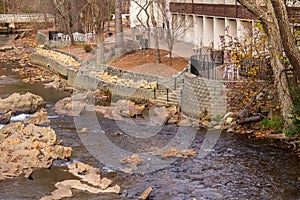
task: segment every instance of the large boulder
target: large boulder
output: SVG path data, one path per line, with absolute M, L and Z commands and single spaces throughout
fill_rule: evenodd
M 33 113 L 39 110 L 40 110 L 40 108 L 44 107 L 46 103 L 43 98 L 37 95 L 28 92 L 24 94 L 14 93 L 8 97 L 4 99 L 0 99 L 0 114 L 2 114 L 6 113 L 10 111 L 14 114 L 27 113 Z
M 0 180 L 17 176 L 24 174 L 26 174 L 28 178 L 28 173 L 32 172 L 32 168 L 49 168 L 52 164 L 53 159 L 65 159 L 71 156 L 71 147 L 65 147 L 58 144 L 57 138 L 54 130 L 49 127 L 39 127 L 32 124 L 25 125 L 21 122 L 16 122 L 18 123 L 13 123 L 6 126 L 0 130 L 0 155 L 1 153 L 0 162 Z
M 4 52 L 9 50 L 13 50 L 15 47 L 10 45 L 6 45 L 1 47 L 0 46 L 0 51 L 4 51 Z
M 41 125 L 45 124 L 50 123 L 50 120 L 49 120 L 47 111 L 44 108 L 39 111 L 35 113 L 29 118 L 24 121 L 25 123 L 29 123 L 37 125 Z
M 86 96 L 84 95 L 76 94 L 78 95 L 74 95 L 71 97 L 67 97 L 58 101 L 55 105 L 54 108 L 56 113 L 59 114 L 70 116 L 80 116 L 81 112 L 85 110 L 86 105 L 85 100 L 86 102 Z
M 138 105 L 133 102 L 129 100 L 120 100 L 115 104 L 114 109 L 116 110 L 122 115 L 130 117 L 136 117 L 137 115 L 141 115 L 145 108 L 145 105 Z
M 8 124 L 10 121 L 12 113 L 10 110 L 9 112 L 2 114 L 0 114 L 0 124 Z

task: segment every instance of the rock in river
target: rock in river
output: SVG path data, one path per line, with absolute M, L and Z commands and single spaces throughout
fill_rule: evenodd
M 0 180 L 13 177 L 18 176 L 22 174 L 27 174 L 24 176 L 28 176 L 28 172 L 32 171 L 33 168 L 49 168 L 52 164 L 53 159 L 65 159 L 71 156 L 71 147 L 65 147 L 57 144 L 57 139 L 54 130 L 49 127 L 39 127 L 32 124 L 25 125 L 21 122 L 16 122 L 18 123 L 13 123 L 6 126 L 0 130 L 0 155 L 1 153 L 0 162 Z
M 0 114 L 3 114 L 9 112 L 7 111 L 12 111 L 12 114 L 29 113 L 33 113 L 45 106 L 45 102 L 43 98 L 37 95 L 28 92 L 24 94 L 14 93 L 8 97 L 4 99 L 0 99 Z
M 10 121 L 12 113 L 10 110 L 9 112 L 2 114 L 0 114 L 0 124 L 8 124 Z

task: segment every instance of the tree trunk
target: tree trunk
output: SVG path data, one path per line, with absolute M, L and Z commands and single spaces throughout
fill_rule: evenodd
M 257 5 L 256 0 L 237 0 L 244 6 L 260 20 L 261 20 L 264 30 L 268 38 L 269 46 L 270 46 L 269 50 L 271 54 L 271 64 L 277 91 L 278 93 L 278 101 L 280 104 L 281 110 L 281 114 L 283 118 L 285 128 L 292 124 L 293 108 L 293 102 L 289 91 L 288 82 L 286 76 L 280 76 L 281 73 L 285 68 L 282 58 L 283 42 L 281 34 L 283 30 L 280 30 L 283 22 L 282 20 L 288 20 L 289 19 L 282 16 L 278 16 L 279 13 L 276 7 L 277 12 L 274 11 L 273 3 L 278 0 L 265 0 L 265 6 L 263 7 Z M 287 33 L 285 37 L 290 37 Z M 286 24 L 290 23 L 287 21 Z M 290 40 L 291 38 L 287 39 Z
M 291 31 L 291 26 L 289 20 L 287 10 L 283 0 L 272 0 L 271 2 L 273 6 L 275 14 L 277 18 L 281 37 L 283 42 L 283 46 L 286 54 L 294 70 L 294 76 L 296 76 L 298 81 L 300 77 L 300 51 L 297 46 L 295 42 L 295 39 Z
M 159 46 L 158 35 L 157 28 L 157 24 L 154 14 L 153 1 L 151 1 L 151 6 L 150 11 L 151 9 L 150 13 L 151 11 L 151 19 L 152 25 L 154 28 L 154 38 L 155 42 L 156 56 L 156 64 L 162 63 L 161 62 L 160 51 Z
M 96 52 L 96 60 L 97 64 L 103 64 L 105 61 L 105 49 L 104 40 L 103 33 L 97 33 L 96 36 L 97 51 Z
M 280 104 L 281 110 L 281 114 L 284 120 L 284 124 L 286 128 L 289 124 L 292 124 L 293 108 L 293 104 L 288 85 L 288 82 L 286 76 L 282 76 L 280 77 L 281 72 L 285 69 L 285 67 L 279 55 L 282 55 L 282 44 L 278 39 L 279 30 L 276 27 L 276 23 L 270 23 L 272 24 L 268 24 L 266 28 L 269 31 L 267 33 L 272 55 L 271 58 L 271 64 L 277 91 L 278 93 L 278 100 Z
M 122 18 L 122 0 L 115 0 L 115 29 L 116 37 L 115 46 L 115 50 L 117 55 L 121 55 L 124 47 L 123 36 Z

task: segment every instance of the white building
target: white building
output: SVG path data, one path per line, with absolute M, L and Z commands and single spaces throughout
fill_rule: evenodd
M 186 24 L 184 34 L 180 35 L 178 39 L 189 43 L 207 46 L 211 46 L 215 49 L 220 49 L 220 36 L 225 34 L 225 28 L 228 27 L 230 34 L 234 37 L 241 38 L 250 34 L 251 34 L 252 30 L 254 16 L 235 0 L 166 0 L 173 18 L 181 19 L 185 19 Z M 130 15 L 131 27 L 135 27 L 141 25 L 137 19 L 138 12 L 140 11 L 140 7 L 134 2 L 138 2 L 143 6 L 147 0 L 131 0 L 130 11 Z M 292 7 L 291 11 L 299 15 L 300 11 L 300 1 L 292 4 L 293 1 L 288 1 L 288 5 Z M 262 5 L 264 4 L 264 0 L 256 0 L 257 4 Z M 142 12 L 139 16 L 141 20 L 145 20 L 145 16 Z M 158 11 L 154 11 L 157 18 L 159 16 Z

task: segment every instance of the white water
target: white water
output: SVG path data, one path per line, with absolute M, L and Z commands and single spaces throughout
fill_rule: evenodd
M 12 123 L 13 122 L 18 121 L 22 121 L 31 116 L 33 115 L 27 114 L 19 114 L 21 115 L 13 116 L 11 118 Z

